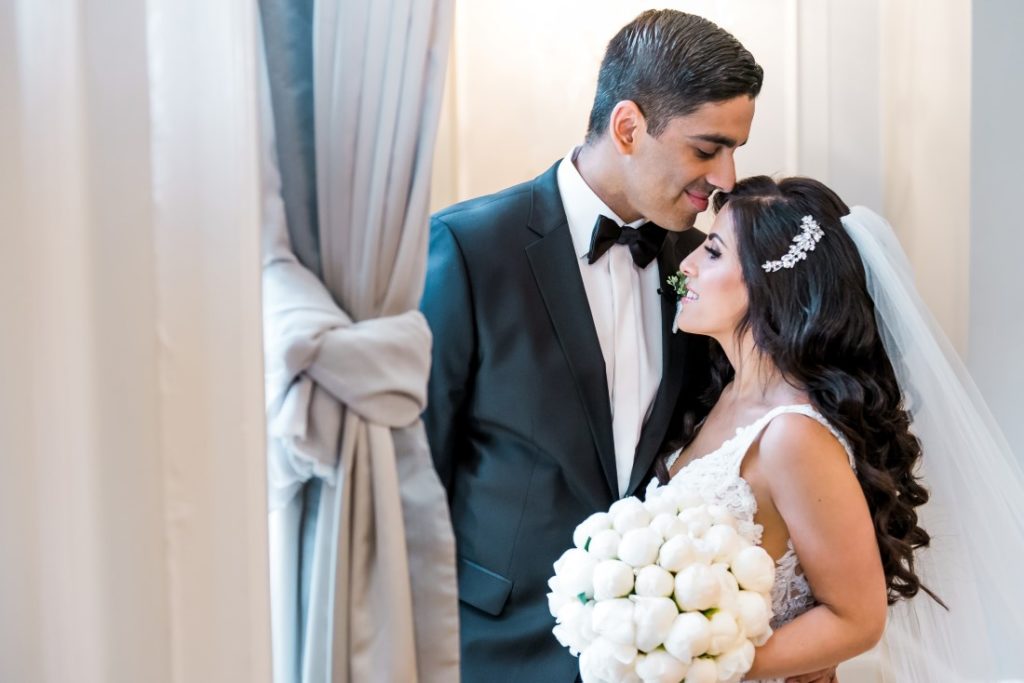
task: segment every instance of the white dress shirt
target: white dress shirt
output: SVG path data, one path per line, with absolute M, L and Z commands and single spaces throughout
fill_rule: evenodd
M 588 186 L 573 163 L 574 149 L 562 161 L 557 170 L 557 180 L 586 294 L 604 360 L 610 400 L 613 410 L 613 428 L 619 496 L 624 495 L 628 485 L 639 437 L 660 383 L 662 370 L 662 327 L 660 298 L 657 292 L 659 285 L 659 269 L 656 258 L 643 269 L 635 265 L 627 245 L 616 244 L 592 265 L 587 260 L 594 225 L 599 215 L 605 215 L 624 227 L 635 228 L 647 221 L 642 219 L 626 225 Z M 618 390 L 624 395 L 616 395 L 616 360 L 635 370 L 618 375 Z M 636 330 L 636 342 L 623 338 L 623 330 L 632 327 Z M 624 313 L 630 316 L 635 326 L 622 324 Z

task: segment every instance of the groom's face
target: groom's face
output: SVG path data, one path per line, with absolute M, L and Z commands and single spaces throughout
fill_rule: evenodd
M 692 227 L 698 214 L 707 209 L 710 195 L 716 189 L 731 190 L 736 180 L 734 157 L 735 150 L 747 142 L 754 111 L 754 99 L 745 95 L 721 102 L 706 103 L 690 114 L 672 119 L 657 137 L 647 134 L 645 127 L 636 137 L 631 152 L 626 158 L 625 180 L 628 199 L 638 214 L 667 229 L 681 231 Z

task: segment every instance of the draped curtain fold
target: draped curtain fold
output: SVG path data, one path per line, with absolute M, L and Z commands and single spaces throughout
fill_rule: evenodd
M 297 15 L 282 14 L 280 2 L 262 1 L 270 86 L 264 89 L 264 319 L 275 622 L 276 681 L 457 681 L 458 641 L 454 544 L 445 494 L 434 471 L 419 414 L 424 407 L 430 356 L 430 332 L 417 308 L 425 273 L 430 172 L 452 21 L 452 0 L 418 1 L 315 0 L 309 28 Z M 302 157 L 309 121 L 279 90 L 303 70 L 293 51 L 309 48 L 293 38 L 297 31 L 310 31 L 315 186 L 309 187 L 308 155 Z

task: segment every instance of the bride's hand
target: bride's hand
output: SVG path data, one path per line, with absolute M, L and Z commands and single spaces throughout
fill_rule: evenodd
M 835 666 L 822 670 L 805 674 L 798 676 L 787 678 L 785 683 L 838 683 L 837 670 Z

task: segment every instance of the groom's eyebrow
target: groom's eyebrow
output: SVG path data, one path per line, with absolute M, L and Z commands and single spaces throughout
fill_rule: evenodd
M 738 142 L 734 139 L 723 135 L 710 133 L 708 134 L 701 134 L 690 136 L 690 138 L 707 142 L 731 148 L 742 146 L 746 144 L 746 139 L 742 142 Z

